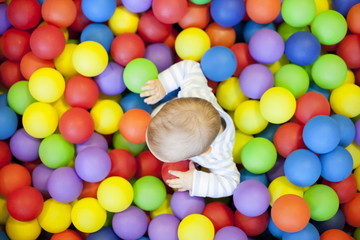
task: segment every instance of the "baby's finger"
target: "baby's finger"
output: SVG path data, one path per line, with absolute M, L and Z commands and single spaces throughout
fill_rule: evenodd
M 159 98 L 158 100 L 157 96 L 152 96 L 147 98 L 143 101 L 148 104 L 153 104 L 157 102 L 158 102 Z
M 183 176 L 183 172 L 179 171 L 175 171 L 169 170 L 168 173 L 173 175 L 177 177 L 182 177 Z

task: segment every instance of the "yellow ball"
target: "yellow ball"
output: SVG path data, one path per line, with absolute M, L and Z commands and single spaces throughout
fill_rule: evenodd
M 237 128 L 241 131 L 246 134 L 256 134 L 260 132 L 265 129 L 268 124 L 268 121 L 264 118 L 260 112 L 260 104 L 258 100 L 247 100 L 239 104 L 235 111 L 234 118 L 234 122 Z
M 355 84 L 355 76 L 351 69 L 349 69 L 348 68 L 346 77 L 342 85 L 349 83 L 354 84 Z
M 233 152 L 233 159 L 236 164 L 241 164 L 241 151 L 244 145 L 250 140 L 254 138 L 252 135 L 249 135 L 244 133 L 239 130 L 236 130 L 235 133 L 235 140 Z
M 9 238 L 15 240 L 33 240 L 37 239 L 41 232 L 41 228 L 39 224 L 37 219 L 25 222 L 19 221 L 10 216 L 7 220 L 6 225 L 6 232 Z
M 98 200 L 94 198 L 89 197 L 81 199 L 74 204 L 72 209 L 71 216 L 72 222 L 75 227 L 80 231 L 86 233 L 92 233 L 97 231 L 101 229 L 104 225 L 107 217 L 106 210 L 99 204 Z
M 53 108 L 54 107 L 58 114 L 59 120 L 63 114 L 72 107 L 67 103 L 65 98 L 64 95 L 62 97 L 53 103 L 52 104 Z
M 216 95 L 218 102 L 222 108 L 223 107 L 226 110 L 230 111 L 234 111 L 239 104 L 244 101 L 248 99 L 248 97 L 241 91 L 239 83 L 239 79 L 236 77 L 230 77 L 230 78 L 225 80 L 225 81 L 220 82 L 218 86 L 216 91 Z
M 267 90 L 263 95 L 260 100 L 260 111 L 263 117 L 268 121 L 275 124 L 280 124 L 285 122 L 291 119 L 295 112 L 296 106 L 296 100 L 293 94 L 288 90 L 284 88 L 280 87 L 274 87 Z
M 173 213 L 171 209 L 170 203 L 172 195 L 171 194 L 167 194 L 166 198 L 160 207 L 152 211 L 150 211 L 150 215 L 151 219 L 152 219 L 159 215 L 164 214 L 172 214 L 173 216 Z
M 56 69 L 67 79 L 77 75 L 78 73 L 75 68 L 72 62 L 72 57 L 75 50 L 77 46 L 77 44 L 71 43 L 70 44 L 66 44 L 64 49 L 62 53 L 56 58 L 54 60 L 54 64 Z
M 331 3 L 330 5 L 329 0 L 315 0 L 316 8 L 316 15 L 321 12 L 326 10 L 330 10 L 331 8 L 330 9 Z
M 93 107 L 90 112 L 91 115 L 94 121 L 94 130 L 101 134 L 111 134 L 116 132 L 119 128 L 119 123 L 121 118 L 123 114 L 123 111 L 118 103 L 112 100 L 106 100 L 108 99 L 103 100 L 99 100 Z
M 84 76 L 93 77 L 98 75 L 104 71 L 108 63 L 108 55 L 104 47 L 100 43 L 92 41 L 86 41 L 81 43 L 77 46 L 73 52 L 72 59 L 72 63 L 77 72 Z
M 0 225 L 5 225 L 6 222 L 9 216 L 9 214 L 7 208 L 7 202 L 5 197 L 0 194 Z
M 274 75 L 282 66 L 283 66 L 290 63 L 285 54 L 283 54 L 283 55 L 279 60 L 272 64 L 266 65 Z
M 190 60 L 199 61 L 205 52 L 210 48 L 211 44 L 209 36 L 207 35 L 205 31 L 199 28 L 194 27 L 190 27 L 183 30 L 179 33 L 175 40 L 175 50 L 177 54 L 181 59 L 186 60 Z
M 345 148 L 349 151 L 353 159 L 353 169 L 358 168 L 360 165 L 360 147 L 355 141 Z
M 49 103 L 53 102 L 57 100 L 63 95 L 65 88 L 65 82 L 64 78 L 60 72 L 52 68 L 40 68 L 31 75 L 29 79 L 29 90 L 31 95 L 38 101 L 42 102 Z
M 304 189 L 304 188 L 297 186 L 293 184 L 284 176 L 280 176 L 272 181 L 269 185 L 268 188 L 270 195 L 270 205 L 272 206 L 275 201 L 280 197 L 287 194 L 293 194 L 298 196 L 303 197 Z
M 43 229 L 48 232 L 53 233 L 58 233 L 66 230 L 71 224 L 71 207 L 70 203 L 63 203 L 59 202 L 54 199 L 50 198 L 44 202 L 44 205 L 41 213 L 38 217 L 38 221 L 42 229 Z
M 357 167 L 354 172 L 354 174 L 357 184 L 357 190 L 360 191 L 360 167 Z
M 130 183 L 126 179 L 117 176 L 113 176 L 105 179 L 101 182 L 97 191 L 97 197 L 100 204 L 104 209 L 110 212 L 120 212 L 128 208 L 132 204 L 134 194 L 133 189 Z
M 108 22 L 109 27 L 112 31 L 115 36 L 116 36 L 123 33 L 136 33 L 138 29 L 139 19 L 139 15 L 136 13 L 131 12 L 128 10 L 123 6 L 118 6 L 120 7 L 117 7 L 114 13 Z
M 345 84 L 336 88 L 331 92 L 330 99 L 330 105 L 333 111 L 337 114 L 341 114 L 351 118 L 355 117 L 360 114 L 360 87 L 354 84 Z
M 58 124 L 58 115 L 55 109 L 51 104 L 39 102 L 36 102 L 31 104 L 25 109 L 22 120 L 23 126 L 27 133 L 32 136 L 36 138 L 44 138 L 54 133 L 57 128 Z
M 206 216 L 199 214 L 191 214 L 184 218 L 180 223 L 178 229 L 178 234 L 179 240 L 211 240 L 214 238 L 215 230 L 212 222 Z

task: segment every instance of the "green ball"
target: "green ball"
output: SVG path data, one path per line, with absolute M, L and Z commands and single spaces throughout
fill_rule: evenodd
M 316 13 L 316 4 L 314 0 L 284 0 L 282 4 L 281 11 L 281 12 L 284 22 L 293 27 L 303 27 L 308 25 L 312 22 L 315 17 Z
M 256 174 L 260 174 L 264 173 L 268 171 L 273 167 L 275 163 L 277 158 L 277 154 L 276 149 L 273 143 L 269 140 L 265 138 L 259 137 L 255 137 L 247 142 L 243 147 L 241 153 L 241 157 L 243 166 L 250 172 Z
M 75 149 L 74 144 L 69 142 L 60 134 L 55 133 L 43 139 L 40 144 L 39 149 L 39 156 L 42 163 L 48 167 L 54 169 L 66 166 L 73 160 L 75 153 Z
M 308 32 L 310 31 L 308 26 L 300 27 L 299 28 L 293 27 L 289 25 L 285 22 L 284 22 L 280 24 L 277 30 L 277 31 L 283 39 L 286 42 L 289 37 L 293 34 L 300 31 L 304 31 Z
M 189 1 L 195 4 L 200 5 L 201 5 L 209 3 L 211 0 L 191 0 Z
M 360 228 L 356 228 L 354 232 L 353 236 L 355 239 L 356 240 L 360 240 Z
M 293 64 L 286 64 L 288 65 L 284 65 L 276 72 L 275 77 L 275 87 L 282 87 L 287 89 L 297 98 L 304 94 L 308 90 L 309 84 L 309 76 L 305 69 L 300 66 Z
M 132 155 L 136 156 L 141 153 L 144 149 L 146 145 L 146 142 L 137 144 L 129 142 L 121 135 L 119 131 L 117 131 L 113 136 L 112 142 L 115 149 L 123 149 L 129 151 Z
M 310 187 L 304 194 L 303 199 L 308 203 L 310 210 L 310 216 L 312 220 L 319 221 L 324 221 L 328 220 L 334 216 L 338 210 L 339 206 L 339 199 L 335 191 L 330 187 L 326 185 L 321 184 L 317 184 Z
M 332 54 L 326 54 L 321 56 L 313 63 L 311 71 L 312 78 L 317 85 L 322 88 L 327 89 L 333 89 L 338 87 L 345 81 L 347 74 L 347 66 L 344 60 L 340 57 L 336 55 Z
M 158 208 L 162 205 L 166 198 L 166 189 L 164 184 L 159 178 L 152 176 L 144 176 L 137 180 L 133 186 L 134 194 L 134 198 L 133 200 L 136 205 L 143 210 L 148 211 L 152 211 Z
M 123 73 L 123 77 L 124 83 L 129 90 L 135 93 L 140 93 L 142 92 L 141 88 L 145 85 L 146 82 L 150 80 L 157 79 L 158 75 L 158 72 L 156 67 L 154 63 L 153 64 L 150 60 L 143 58 L 138 58 L 129 62 L 126 66 Z
M 32 96 L 30 93 L 28 86 L 29 81 L 18 81 L 11 86 L 8 92 L 8 96 L 7 97 L 9 106 L 19 115 L 23 115 L 23 114 L 25 110 L 28 106 L 36 101 Z
M 315 18 L 311 24 L 311 31 L 319 40 L 321 44 L 328 45 L 333 45 L 339 43 L 345 36 L 347 32 L 347 22 L 343 15 L 336 11 L 332 10 L 325 10 L 327 11 L 320 12 Z

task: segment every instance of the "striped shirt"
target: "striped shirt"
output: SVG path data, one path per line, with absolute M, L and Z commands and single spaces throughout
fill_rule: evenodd
M 159 80 L 161 81 L 165 89 L 166 93 L 172 92 L 180 87 L 178 94 L 178 98 L 189 97 L 196 97 L 204 99 L 212 103 L 226 123 L 226 127 L 222 133 L 217 136 L 211 145 L 212 149 L 210 153 L 190 158 L 192 161 L 209 170 L 209 172 L 195 170 L 193 178 L 193 186 L 190 192 L 191 196 L 207 197 L 218 198 L 232 195 L 240 180 L 240 174 L 233 160 L 232 154 L 234 145 L 235 134 L 235 130 L 233 122 L 231 118 L 221 107 L 217 102 L 216 96 L 212 93 L 212 89 L 208 87 L 206 78 L 201 70 L 199 63 L 191 60 L 185 60 L 173 65 L 169 68 L 158 75 Z

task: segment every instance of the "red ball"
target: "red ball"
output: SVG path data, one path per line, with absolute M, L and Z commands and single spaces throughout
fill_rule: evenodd
M 78 107 L 86 109 L 89 109 L 94 106 L 98 99 L 99 94 L 99 90 L 97 85 L 94 80 L 89 77 L 81 76 L 80 74 L 69 79 L 66 84 L 64 94 L 65 99 L 68 104 L 73 107 Z
M 170 34 L 171 34 L 172 26 L 171 24 L 167 24 L 160 21 L 155 17 L 153 12 L 151 11 L 146 11 L 140 18 L 138 26 L 138 31 L 141 37 L 146 41 L 152 43 L 161 42 L 165 41 Z
M 214 226 L 216 232 L 222 228 L 228 226 L 233 226 L 234 224 L 234 214 L 230 207 L 227 205 L 221 202 L 213 202 L 207 204 L 202 214 L 210 219 Z
M 264 232 L 267 228 L 269 221 L 269 215 L 267 211 L 266 211 L 262 214 L 256 217 L 249 217 L 242 214 L 238 211 L 236 209 L 235 216 L 235 226 L 240 228 L 241 229 L 245 232 L 247 236 L 255 236 L 259 235 Z
M 20 70 L 20 64 L 17 62 L 6 60 L 0 66 L 0 82 L 4 87 L 8 89 L 15 83 L 21 80 L 23 80 L 23 77 Z
M 215 22 L 214 22 L 207 26 L 207 27 L 205 31 L 208 35 L 210 39 L 211 43 L 211 46 L 224 46 L 229 48 L 235 43 L 236 37 L 236 33 L 233 27 L 225 27 L 220 25 Z
M 145 151 L 136 156 L 137 166 L 137 170 L 135 176 L 138 179 L 144 176 L 153 176 L 157 177 L 161 180 L 161 171 L 162 165 L 163 163 L 159 160 L 149 151 Z
M 42 5 L 41 10 L 41 14 L 44 20 L 49 24 L 55 25 L 56 26 L 60 28 L 66 28 L 70 26 L 75 20 L 77 13 L 77 8 L 75 4 L 72 0 L 46 0 Z
M 83 188 L 81 193 L 79 197 L 80 198 L 84 198 L 88 197 L 97 198 L 97 191 L 101 182 L 89 182 L 83 181 Z
M 1 40 L 1 50 L 4 56 L 8 59 L 14 61 L 20 61 L 25 54 L 30 51 L 30 40 L 31 36 L 28 32 L 20 30 L 13 28 L 9 28 L 11 29 L 6 30 L 4 34 L 2 35 Z
M 355 78 L 355 84 L 359 86 L 360 86 L 360 68 L 358 69 L 354 69 L 353 71 Z
M 87 25 L 91 23 L 91 22 L 85 15 L 82 10 L 81 4 L 82 0 L 75 0 L 74 3 L 76 7 L 77 11 L 77 14 L 75 19 L 71 26 L 68 28 L 76 32 L 80 33 Z
M 324 179 L 323 179 L 322 183 L 327 185 L 331 187 L 337 193 L 339 200 L 340 204 L 342 204 L 347 202 L 351 200 L 355 195 L 357 191 L 357 184 L 355 176 L 351 173 L 347 178 L 342 181 L 338 182 L 331 182 Z
M 241 72 L 246 66 L 256 63 L 256 62 L 252 57 L 250 54 L 248 44 L 244 43 L 236 43 L 230 47 L 230 49 L 235 55 L 237 62 L 237 66 L 234 74 L 232 74 L 238 78 Z
M 7 13 L 8 19 L 13 26 L 18 29 L 22 30 L 26 30 L 31 29 L 35 27 L 40 23 L 41 17 L 41 7 L 37 0 L 12 0 L 9 4 L 7 11 Z
M 31 182 L 31 176 L 29 172 L 24 166 L 17 164 L 8 164 L 0 169 L 0 193 L 5 196 L 7 196 L 17 189 L 24 186 L 30 186 Z
M 360 68 L 360 36 L 356 34 L 350 34 L 352 35 L 347 35 L 340 43 L 336 51 L 337 55 L 341 57 L 345 62 L 347 64 L 348 68 L 354 69 L 355 68 Z
M 178 22 L 179 26 L 183 29 L 185 29 L 191 27 L 196 27 L 202 29 L 204 29 L 208 24 L 210 20 L 210 17 L 209 4 L 199 5 L 189 2 L 189 4 L 187 10 L 185 14 Z
M 82 240 L 82 239 L 74 230 L 68 229 L 62 232 L 53 234 L 50 240 L 65 240 L 63 239 L 72 240 Z
M 349 201 L 346 203 L 342 205 L 342 210 L 344 214 L 346 223 L 353 227 L 360 227 L 360 213 L 359 215 L 360 209 L 360 194 L 358 191 L 353 198 Z
M 134 156 L 128 151 L 124 149 L 113 149 L 108 153 L 110 157 L 111 161 L 111 169 L 109 174 L 108 177 L 113 176 L 119 176 L 128 180 L 129 180 L 134 177 L 137 169 L 137 162 Z
M 119 125 L 119 130 L 121 135 L 129 142 L 137 144 L 145 142 L 146 138 L 145 137 L 147 128 L 149 124 L 151 119 L 151 115 L 146 111 L 141 109 L 135 109 L 137 108 L 129 110 L 128 111 L 124 113 L 120 120 Z
M 62 136 L 68 141 L 72 143 L 77 144 L 84 142 L 90 138 L 94 131 L 94 122 L 89 112 L 83 108 L 75 107 L 76 108 L 71 108 L 66 111 L 61 117 L 59 121 L 59 130 Z
M 145 44 L 142 38 L 138 35 L 134 33 L 122 33 L 124 34 L 120 34 L 116 37 L 114 39 L 111 45 L 111 49 L 110 51 L 113 58 L 117 63 L 123 66 L 125 66 L 131 61 L 134 59 L 143 57 L 145 53 Z
M 292 152 L 298 149 L 307 149 L 304 143 L 302 135 L 303 127 L 303 126 L 298 123 L 292 122 L 287 122 L 289 123 L 285 123 L 279 127 L 276 131 L 274 135 L 273 142 L 277 151 L 282 157 L 287 158 L 288 155 Z
M 169 179 L 171 179 L 178 178 L 167 171 L 171 170 L 180 171 L 185 172 L 189 170 L 189 165 L 190 161 L 188 160 L 183 160 L 185 161 L 173 162 L 164 162 L 162 166 L 161 173 L 162 178 L 166 185 L 166 181 Z
M 20 69 L 21 73 L 24 77 L 24 78 L 28 80 L 33 73 L 37 70 L 41 68 L 46 68 L 44 67 L 51 68 L 55 68 L 53 60 L 48 60 L 42 59 L 38 57 L 31 51 L 27 53 L 26 53 L 21 60 L 20 65 Z
M 348 27 L 351 32 L 355 34 L 360 34 L 360 3 L 359 3 L 355 5 L 351 7 L 351 8 L 348 12 L 346 19 L 347 19 Z
M 308 122 L 307 121 L 316 116 L 320 115 L 324 115 L 329 116 L 330 114 L 330 105 L 326 97 L 319 93 L 315 92 L 307 92 L 299 97 L 297 100 L 295 113 L 295 117 L 298 122 L 304 125 Z
M 11 160 L 12 157 L 11 152 L 9 146 L 6 142 L 2 141 L 0 141 L 0 169 L 5 166 L 9 164 Z
M 187 4 L 187 0 L 153 0 L 152 7 L 152 9 L 156 18 L 160 21 L 167 24 L 172 24 L 176 23 L 181 20 L 182 17 L 186 14 L 188 5 Z
M 37 57 L 48 60 L 53 59 L 57 57 L 61 54 L 65 47 L 66 42 L 65 37 L 63 33 L 60 28 L 53 25 L 43 25 L 36 28 L 32 33 L 30 39 L 30 47 L 33 52 Z
M 7 208 L 10 215 L 15 219 L 19 221 L 24 221 L 24 222 L 33 220 L 37 218 L 40 214 L 43 208 L 44 200 L 40 192 L 36 189 L 30 186 L 24 186 L 19 188 L 11 193 L 8 197 L 7 202 Z
M 339 229 L 329 229 L 321 234 L 320 239 L 321 240 L 354 240 L 354 238 L 349 235 L 345 232 Z

